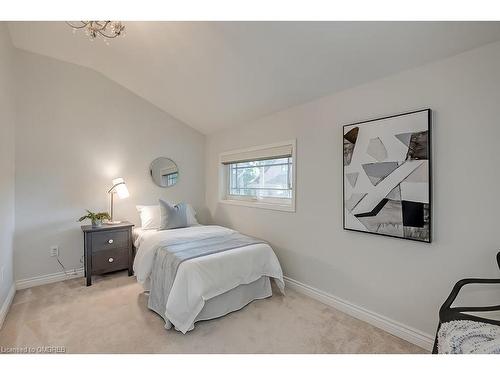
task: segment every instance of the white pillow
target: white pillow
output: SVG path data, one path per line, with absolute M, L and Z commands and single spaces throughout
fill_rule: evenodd
M 141 205 L 137 205 L 136 207 L 140 215 L 141 221 L 141 225 L 142 229 L 159 229 L 161 225 L 161 213 L 159 205 L 153 205 L 147 206 Z M 196 218 L 196 212 L 193 207 L 188 203 L 186 212 L 187 216 L 187 225 L 190 226 L 199 225 Z
M 159 205 L 152 205 L 148 206 L 138 205 L 136 207 L 140 215 L 141 221 L 141 225 L 142 229 L 160 229 L 160 209 Z

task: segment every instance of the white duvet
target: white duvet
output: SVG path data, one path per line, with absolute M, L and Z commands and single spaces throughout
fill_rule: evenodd
M 281 267 L 278 260 L 271 247 L 266 244 L 255 244 L 189 260 L 180 264 L 166 306 L 166 316 L 177 329 L 184 332 L 192 328 L 194 322 L 207 300 L 224 293 L 242 284 L 249 284 L 264 276 L 274 278 L 280 290 L 284 292 L 284 285 Z M 153 266 L 156 250 L 161 247 L 193 239 L 200 239 L 210 237 L 219 234 L 228 234 L 235 231 L 219 226 L 199 226 L 161 231 L 151 230 L 139 231 L 135 244 L 137 251 L 134 262 L 134 271 L 138 281 L 143 284 L 145 289 L 149 290 L 149 279 Z

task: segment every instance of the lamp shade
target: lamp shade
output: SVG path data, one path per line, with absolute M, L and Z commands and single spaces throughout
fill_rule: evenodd
M 112 182 L 115 187 L 115 191 L 120 199 L 126 198 L 129 197 L 129 192 L 123 178 L 115 178 L 117 179 L 113 179 Z

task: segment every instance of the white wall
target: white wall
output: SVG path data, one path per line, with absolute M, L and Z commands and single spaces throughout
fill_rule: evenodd
M 287 276 L 404 324 L 432 335 L 436 326 L 438 309 L 457 279 L 468 276 L 483 276 L 498 277 L 498 269 L 493 260 L 499 246 L 500 122 L 500 43 L 493 44 L 444 60 L 277 113 L 237 128 L 210 135 L 207 140 L 207 202 L 213 221 L 268 240 L 275 249 Z M 366 234 L 342 231 L 342 125 L 359 121 L 428 107 L 434 110 L 433 146 L 434 190 L 433 244 L 427 244 Z M 297 138 L 297 212 L 292 213 L 218 204 L 218 158 L 220 153 L 228 150 L 292 139 Z
M 14 149 L 15 127 L 15 114 L 12 93 L 14 86 L 12 58 L 14 52 L 7 29 L 4 23 L 0 23 L 0 272 L 3 267 L 3 281 L 0 280 L 0 308 L 1 308 L 13 283 L 13 242 L 15 218 L 14 209 L 15 186 L 14 169 L 15 153 Z
M 131 196 L 125 200 L 115 199 L 115 219 L 127 219 L 139 225 L 139 218 L 135 208 L 135 204 L 156 204 L 159 197 L 171 200 L 191 202 L 198 211 L 203 222 L 203 208 L 205 204 L 204 150 L 205 136 L 180 122 L 146 101 L 94 71 L 32 53 L 17 51 L 16 62 L 18 76 L 17 99 L 18 122 L 16 136 L 16 197 L 15 276 L 18 280 L 62 271 L 55 259 L 49 257 L 49 246 L 59 245 L 61 262 L 69 269 L 82 267 L 80 260 L 83 254 L 83 236 L 77 219 L 87 210 L 108 210 L 108 190 L 114 177 L 124 177 Z M 149 174 L 149 164 L 158 156 L 170 157 L 177 163 L 180 172 L 178 184 L 167 189 L 159 188 L 153 183 Z

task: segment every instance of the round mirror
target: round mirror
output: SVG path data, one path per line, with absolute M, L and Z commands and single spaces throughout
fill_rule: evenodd
M 150 173 L 152 178 L 156 185 L 163 187 L 168 187 L 172 186 L 176 184 L 178 180 L 178 168 L 175 162 L 169 158 L 163 157 L 159 157 L 152 162 L 150 168 Z

